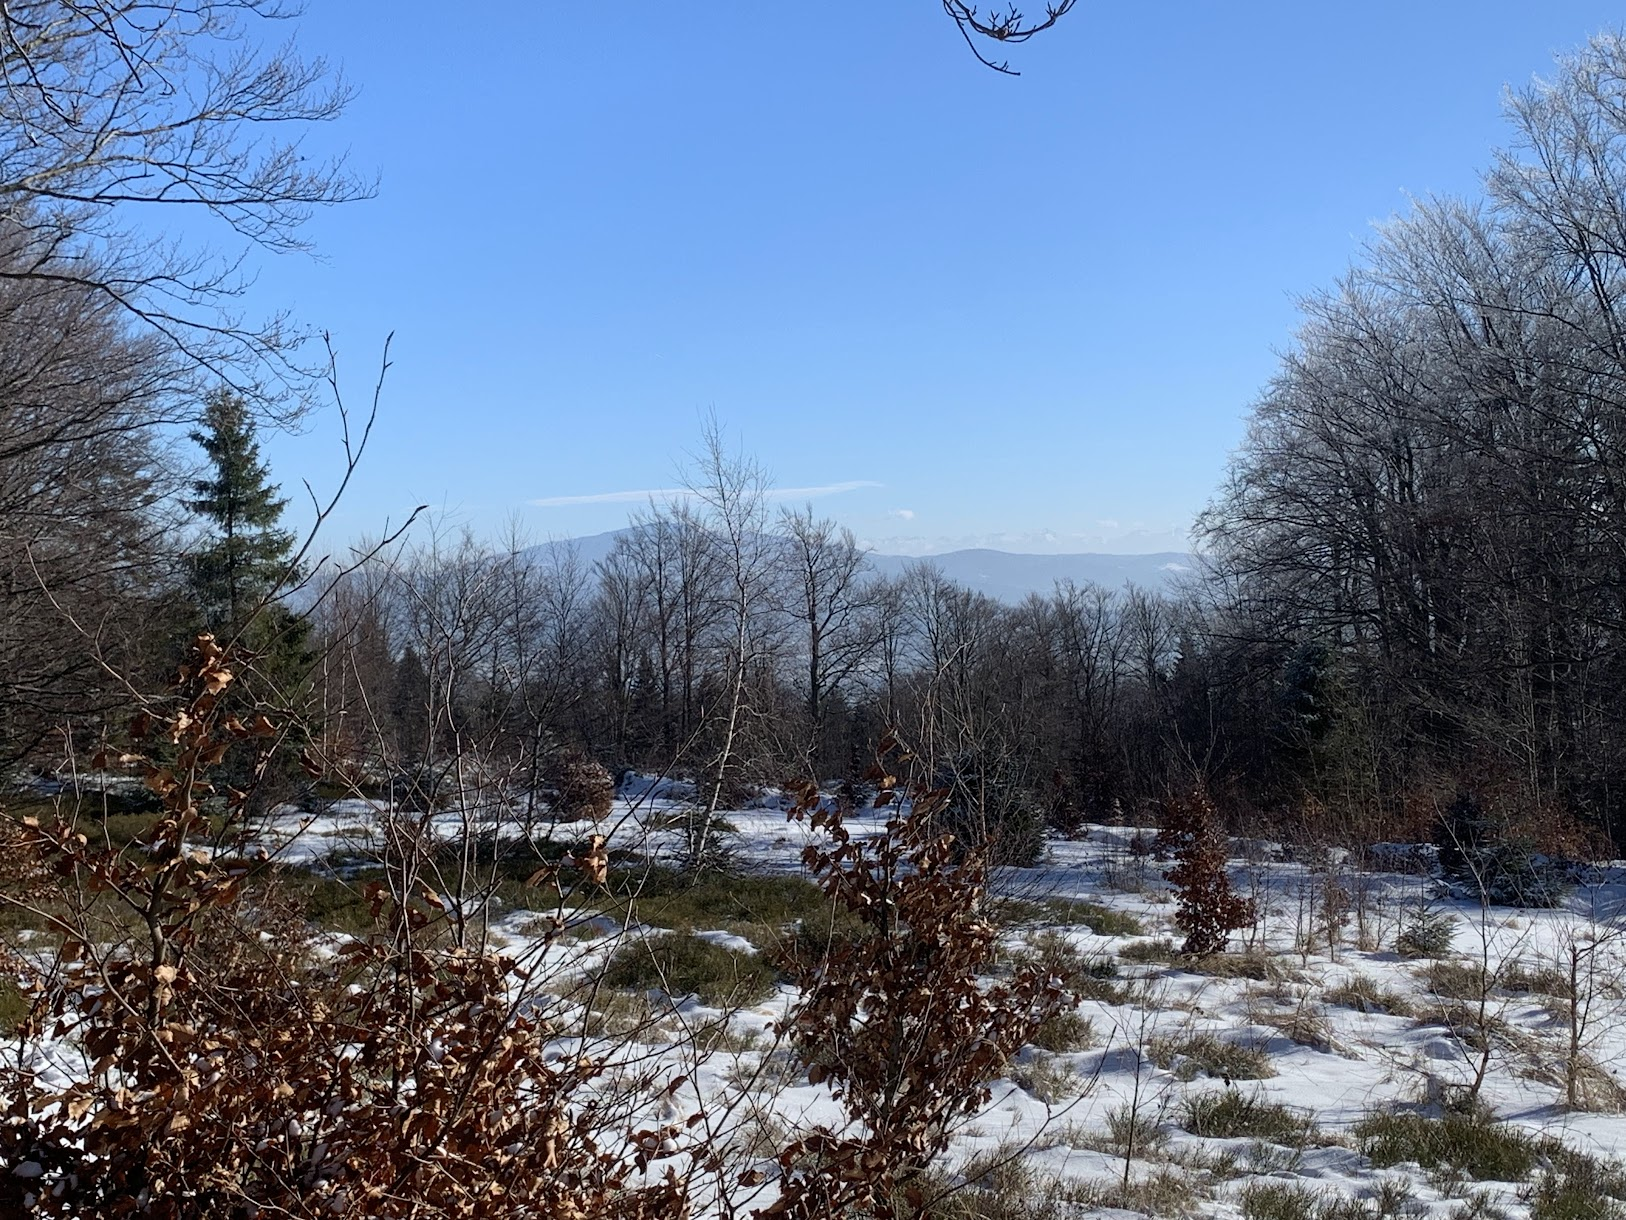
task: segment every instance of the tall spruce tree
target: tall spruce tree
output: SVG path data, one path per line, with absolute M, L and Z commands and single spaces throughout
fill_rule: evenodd
M 294 534 L 278 526 L 287 501 L 279 497 L 257 444 L 253 419 L 243 398 L 223 388 L 207 399 L 201 428 L 190 435 L 209 457 L 209 476 L 195 481 L 188 507 L 208 524 L 208 534 L 191 561 L 191 585 L 201 626 L 233 645 L 236 680 L 223 697 L 234 714 L 268 710 L 288 735 L 269 769 L 257 767 L 253 743 L 234 744 L 217 773 L 227 787 L 249 793 L 241 813 L 254 820 L 282 801 L 295 798 L 305 782 L 294 758 L 319 729 L 311 674 L 317 658 L 310 648 L 310 623 L 277 600 L 276 593 L 291 574 Z
M 213 539 L 192 561 L 192 589 L 208 626 L 217 631 L 241 629 L 245 619 L 287 574 L 293 543 L 293 533 L 278 527 L 287 500 L 278 497 L 278 486 L 269 482 L 269 468 L 261 458 L 252 419 L 243 398 L 223 388 L 207 399 L 202 429 L 190 435 L 208 454 L 212 474 L 193 483 L 195 496 L 187 506 L 210 524 Z

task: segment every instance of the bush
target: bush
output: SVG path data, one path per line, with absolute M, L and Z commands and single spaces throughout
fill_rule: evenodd
M 827 1128 L 818 1134 L 816 1164 L 794 1164 L 782 1154 L 777 1211 L 794 1216 L 849 1215 L 909 1190 L 950 1146 L 953 1130 L 990 1100 L 990 1085 L 1049 1017 L 1065 1005 L 1065 995 L 1052 978 L 1022 970 L 1007 981 L 987 982 L 999 934 L 982 909 L 989 867 L 985 852 L 941 833 L 949 796 L 917 773 L 899 793 L 910 798 L 907 808 L 874 837 L 858 838 L 845 829 L 839 810 L 825 809 L 815 784 L 802 783 L 792 815 L 828 832 L 827 845 L 810 844 L 803 860 L 830 899 L 869 926 L 871 933 L 833 951 L 826 964 L 793 975 L 801 994 L 776 1027 L 809 1065 L 809 1082 L 829 1085 L 844 1112 L 839 1135 Z M 917 765 L 918 759 L 889 737 L 877 764 Z
M 614 954 L 602 979 L 607 986 L 634 991 L 661 990 L 674 999 L 692 995 L 710 1008 L 757 1003 L 773 992 L 777 972 L 762 957 L 733 950 L 688 933 L 667 933 L 625 945 Z
M 606 768 L 581 750 L 567 750 L 558 756 L 549 769 L 548 777 L 558 793 L 550 804 L 557 819 L 565 821 L 590 820 L 599 821 L 610 813 L 615 793 L 614 779 Z
M 1206 794 L 1197 789 L 1187 796 L 1166 801 L 1159 843 L 1173 853 L 1174 864 L 1165 875 L 1176 892 L 1178 906 L 1174 921 L 1186 935 L 1183 952 L 1197 957 L 1222 952 L 1232 931 L 1252 926 L 1257 915 L 1254 902 L 1235 893 L 1226 870 L 1228 855 L 1213 807 Z

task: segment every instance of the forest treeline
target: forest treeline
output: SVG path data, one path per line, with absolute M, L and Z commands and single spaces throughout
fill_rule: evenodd
M 276 536 L 224 613 L 203 595 L 198 555 L 220 556 L 227 527 L 193 470 L 203 456 L 178 430 L 223 393 L 242 403 L 244 440 L 272 414 L 247 384 L 221 383 L 82 275 L 0 274 L 0 758 L 48 767 L 117 729 L 131 691 L 159 687 L 190 633 L 204 623 L 278 656 L 272 698 L 305 725 L 308 770 L 433 801 L 470 782 L 535 794 L 567 757 L 688 778 L 711 813 L 793 774 L 856 783 L 885 729 L 894 727 L 1012 853 L 1031 851 L 1041 827 L 1138 815 L 1148 801 L 1200 782 L 1236 826 L 1314 826 L 1337 838 L 1414 836 L 1464 790 L 1509 825 L 1626 835 L 1626 65 L 1623 41 L 1607 35 L 1507 102 L 1512 135 L 1474 199 L 1426 198 L 1386 226 L 1340 282 L 1303 302 L 1303 323 L 1195 533 L 1203 571 L 1181 587 L 1157 590 L 1066 585 L 1013 606 L 955 585 L 924 560 L 896 579 L 875 576 L 850 532 L 805 510 L 777 510 L 765 475 L 711 430 L 684 496 L 639 513 L 604 560 L 588 565 L 568 547 L 418 531 L 342 565 L 298 565 L 273 513 L 238 534 Z M 24 210 L 8 219 L 0 266 L 49 271 L 62 256 Z M 244 502 L 278 504 L 258 459 L 238 463 Z M 241 634 L 245 606 L 302 618 L 257 638 Z

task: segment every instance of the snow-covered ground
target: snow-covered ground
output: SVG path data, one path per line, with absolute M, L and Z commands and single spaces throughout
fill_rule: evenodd
M 1092 825 L 1081 840 L 1051 842 L 1039 867 L 1002 872 L 996 887 L 1013 902 L 1003 961 L 1036 954 L 1064 962 L 1116 961 L 1117 975 L 1078 1003 L 1072 1049 L 1024 1049 L 981 1112 L 956 1132 L 946 1170 L 1013 1158 L 1029 1170 L 1029 1189 L 1042 1192 L 1048 1179 L 1095 1203 L 1136 1202 L 1110 1193 L 1114 1183 L 1158 1180 L 1180 1184 L 1169 1199 L 1137 1196 L 1150 1210 L 1263 1215 L 1242 1202 L 1251 1182 L 1297 1183 L 1333 1198 L 1368 1199 L 1368 1214 L 1528 1215 L 1530 1182 L 1468 1181 L 1412 1164 L 1378 1168 L 1362 1154 L 1356 1126 L 1376 1114 L 1435 1114 L 1473 1088 L 1496 1121 L 1609 1161 L 1626 1157 L 1626 1091 L 1615 1084 L 1626 1061 L 1626 938 L 1621 931 L 1626 869 L 1596 869 L 1557 910 L 1522 910 L 1438 899 L 1430 878 L 1415 871 L 1370 871 L 1333 856 L 1312 867 L 1265 843 L 1238 843 L 1231 879 L 1262 911 L 1255 929 L 1234 935 L 1229 955 L 1204 965 L 1169 958 L 1158 941 L 1174 938 L 1174 902 L 1157 864 L 1130 851 L 1130 830 Z M 770 1032 L 796 995 L 783 983 L 767 999 L 729 1014 L 681 999 L 637 1053 L 646 1065 L 667 1055 L 700 1106 L 739 1108 L 743 1079 L 755 1122 L 791 1128 L 842 1120 L 829 1091 L 786 1067 Z M 379 852 L 380 809 L 360 800 L 330 802 L 317 812 L 280 808 L 260 841 L 280 861 L 341 872 Z M 606 819 L 543 828 L 562 840 L 604 832 L 612 846 L 658 860 L 677 850 L 683 788 L 644 777 L 627 785 Z M 753 873 L 795 873 L 812 831 L 770 795 L 755 807 L 722 813 L 734 866 Z M 1230 1094 L 1285 1107 L 1297 1132 L 1213 1137 L 1191 1131 L 1198 1098 Z M 1453 917 L 1446 967 L 1396 952 L 1396 940 L 1422 913 Z M 626 937 L 650 933 L 599 917 L 569 949 L 574 969 Z M 1065 917 L 1067 901 L 1087 902 L 1138 922 L 1139 933 L 1103 935 Z M 494 928 L 513 954 L 539 948 L 528 912 L 499 913 Z M 446 838 L 513 827 L 501 817 L 434 815 L 434 831 Z M 725 1021 L 734 1035 L 726 1047 L 700 1055 L 682 1030 Z M 1565 1105 L 1565 1064 L 1586 1063 L 1588 1109 Z M 1206 1037 L 1245 1052 L 1246 1072 L 1212 1061 Z M 755 952 L 735 930 L 697 927 L 697 935 L 742 952 Z M 876 831 L 891 811 L 863 810 L 847 825 Z M 1132 1120 L 1141 1133 L 1133 1150 L 1118 1137 Z M 1327 927 L 1329 882 L 1334 884 L 1336 922 Z

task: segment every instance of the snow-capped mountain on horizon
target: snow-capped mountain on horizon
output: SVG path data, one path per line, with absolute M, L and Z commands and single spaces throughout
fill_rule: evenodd
M 1154 590 L 1165 589 L 1196 570 L 1198 560 L 1192 553 L 1175 551 L 1128 554 L 1086 552 L 1062 554 L 1012 552 L 987 548 L 970 548 L 925 555 L 894 555 L 869 551 L 867 558 L 874 571 L 894 577 L 913 564 L 927 563 L 938 567 L 948 579 L 1002 601 L 1017 603 L 1031 593 L 1049 594 L 1059 580 L 1118 588 L 1128 584 Z M 578 538 L 554 540 L 532 549 L 539 552 L 556 547 L 572 547 L 582 564 L 590 567 L 607 556 L 624 529 Z

